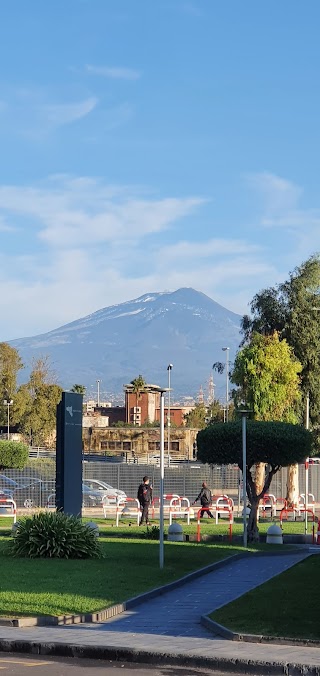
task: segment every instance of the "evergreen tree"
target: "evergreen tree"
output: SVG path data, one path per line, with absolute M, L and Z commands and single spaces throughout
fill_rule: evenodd
M 6 408 L 3 404 L 4 400 L 13 400 L 13 405 L 11 413 L 11 420 L 13 424 L 16 418 L 14 409 L 15 405 L 15 400 L 17 389 L 17 377 L 18 373 L 23 367 L 23 363 L 17 350 L 5 342 L 1 342 L 0 345 L 0 424 L 6 424 L 7 418 Z

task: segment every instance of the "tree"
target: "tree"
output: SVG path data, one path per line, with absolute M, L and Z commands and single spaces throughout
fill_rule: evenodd
M 237 354 L 231 376 L 231 381 L 240 388 L 232 393 L 237 407 L 245 402 L 246 407 L 251 409 L 256 420 L 289 422 L 298 423 L 298 404 L 301 398 L 299 375 L 302 369 L 300 362 L 295 357 L 293 351 L 285 340 L 280 341 L 277 333 L 265 336 L 255 333 L 252 337 L 250 343 L 244 347 Z
M 28 383 L 21 386 L 17 393 L 17 402 L 20 407 L 20 417 L 19 428 L 23 434 L 29 438 L 31 444 L 39 446 L 47 445 L 54 434 L 56 423 L 56 408 L 61 398 L 62 391 L 61 387 L 51 381 L 54 377 L 51 371 L 49 361 L 47 357 L 42 357 L 33 361 L 33 366 Z
M 0 398 L 1 405 L 4 400 L 10 400 L 15 398 L 17 387 L 17 377 L 18 373 L 23 367 L 23 363 L 17 350 L 4 342 L 0 342 Z M 0 424 L 5 424 L 6 420 L 6 412 L 5 408 L 2 404 L 0 407 Z M 14 409 L 11 416 L 12 422 L 14 422 Z
M 142 375 L 140 373 L 140 375 L 131 381 L 130 383 L 133 387 L 133 391 L 136 395 L 136 408 L 138 405 L 138 403 L 142 392 L 144 392 L 147 384 Z
M 203 403 L 197 403 L 191 411 L 185 415 L 185 423 L 187 427 L 192 428 L 199 429 L 203 429 L 206 425 L 217 422 L 222 421 L 224 416 L 223 409 L 219 400 L 215 400 L 207 406 Z
M 86 387 L 84 385 L 78 384 L 74 384 L 71 389 L 70 391 L 74 393 L 76 393 L 84 395 L 86 391 Z
M 41 446 L 50 444 L 53 437 L 56 425 L 56 409 L 57 405 L 61 399 L 62 392 L 62 388 L 55 384 L 43 384 L 37 388 L 36 392 L 31 401 L 31 407 L 27 409 L 21 423 L 21 429 L 25 435 L 29 437 L 31 444 L 37 446 Z
M 203 429 L 207 424 L 207 409 L 204 403 L 197 403 L 191 411 L 185 415 L 186 426 L 190 428 Z
M 0 441 L 0 467 L 1 471 L 10 468 L 19 469 L 23 469 L 27 463 L 28 459 L 28 446 L 20 442 L 8 441 Z
M 259 502 L 269 489 L 273 477 L 281 467 L 304 461 L 307 456 L 311 455 L 312 445 L 312 436 L 310 432 L 299 425 L 281 422 L 268 422 L 247 420 L 247 459 L 246 468 L 243 467 L 242 451 L 242 427 L 240 421 L 211 425 L 200 431 L 197 436 L 198 459 L 204 463 L 221 465 L 230 463 L 238 465 L 242 471 L 246 471 L 247 487 L 247 493 L 251 508 L 248 523 L 248 541 L 256 541 L 259 537 L 257 518 Z M 268 464 L 270 468 L 261 490 L 257 492 L 254 477 L 254 468 L 257 463 Z
M 311 429 L 320 431 L 320 318 L 317 308 L 320 308 L 319 302 L 320 276 L 320 259 L 319 254 L 314 254 L 288 275 L 289 279 L 283 283 L 273 288 L 266 289 L 255 295 L 251 303 L 252 317 L 244 316 L 242 322 L 243 343 L 249 341 L 253 332 L 258 332 L 264 335 L 272 335 L 276 330 L 281 338 L 285 338 L 302 366 L 300 387 L 302 394 L 299 409 L 299 418 L 302 423 L 304 419 L 304 412 L 307 396 L 310 395 L 310 417 Z M 291 504 L 299 493 L 297 467 L 288 467 L 287 499 Z M 316 437 L 320 441 L 320 433 Z
M 299 374 L 301 373 L 302 368 L 285 339 L 280 342 L 278 332 L 271 335 L 261 335 L 256 333 L 252 335 L 250 343 L 238 352 L 231 377 L 232 382 L 240 388 L 232 393 L 237 407 L 244 402 L 246 407 L 250 409 L 255 420 L 274 421 L 297 423 L 299 418 L 298 413 L 298 405 L 301 399 Z M 298 487 L 296 479 L 298 475 L 293 467 L 288 470 L 288 484 L 287 497 L 290 503 L 294 503 L 299 497 L 295 494 Z M 255 484 L 257 493 L 261 492 L 265 478 L 265 464 L 260 464 L 256 466 L 255 477 Z
M 320 254 L 314 254 L 289 274 L 289 280 L 272 288 L 266 289 L 256 294 L 250 304 L 252 317 L 244 316 L 242 322 L 243 344 L 249 342 L 254 331 L 266 335 L 271 335 L 277 331 L 280 339 L 285 338 L 302 366 L 301 376 L 302 404 L 300 408 L 300 420 L 304 419 L 302 407 L 305 402 L 307 394 L 310 394 L 310 420 L 313 426 L 320 426 L 320 317 L 316 308 L 320 308 L 318 292 L 320 288 Z

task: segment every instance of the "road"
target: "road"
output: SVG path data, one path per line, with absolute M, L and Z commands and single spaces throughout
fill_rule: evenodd
M 0 653 L 0 672 L 5 676 L 32 676 L 82 676 L 177 676 L 224 676 L 219 672 L 189 667 L 165 666 L 159 667 L 137 664 L 117 662 L 105 662 L 97 660 L 91 660 L 71 658 L 46 658 L 28 655 L 24 656 L 6 653 Z M 240 676 L 237 674 L 232 674 L 228 671 L 228 676 Z

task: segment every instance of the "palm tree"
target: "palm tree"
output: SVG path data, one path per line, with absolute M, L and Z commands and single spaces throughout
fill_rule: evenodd
M 86 391 L 86 387 L 84 385 L 78 384 L 74 384 L 71 389 L 70 391 L 74 393 L 76 393 L 84 395 Z
M 133 391 L 136 395 L 136 407 L 138 406 L 138 402 L 142 391 L 143 392 L 144 392 L 147 384 L 142 375 L 140 373 L 139 376 L 132 380 L 130 383 L 133 387 Z

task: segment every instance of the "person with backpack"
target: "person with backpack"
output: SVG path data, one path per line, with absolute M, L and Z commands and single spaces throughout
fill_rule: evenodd
M 150 484 L 150 480 L 148 476 L 143 476 L 143 483 L 140 484 L 138 490 L 137 497 L 139 501 L 142 512 L 140 523 L 139 526 L 143 525 L 144 520 L 146 525 L 150 525 L 149 518 L 149 511 L 148 511 L 152 501 L 152 487 Z
M 208 487 L 206 482 L 204 482 L 203 481 L 201 490 L 199 494 L 195 500 L 192 504 L 193 505 L 198 501 L 200 500 L 200 503 L 202 508 L 200 514 L 200 518 L 203 518 L 204 514 L 207 513 L 208 517 L 213 518 L 213 515 L 209 509 L 208 509 L 211 503 L 212 499 L 212 495 L 210 490 Z

